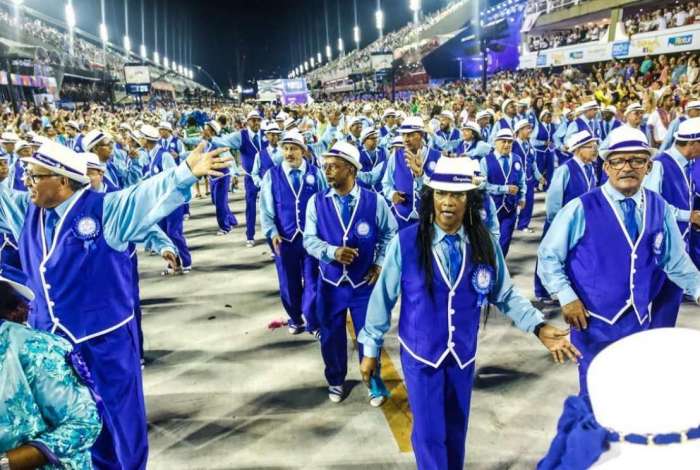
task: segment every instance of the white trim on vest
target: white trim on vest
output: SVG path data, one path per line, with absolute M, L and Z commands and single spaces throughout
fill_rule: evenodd
M 642 188 L 641 198 L 642 214 L 642 224 L 636 242 L 633 244 L 622 219 L 615 208 L 614 203 L 605 190 L 601 189 L 602 194 L 608 203 L 618 222 L 618 224 L 624 235 L 631 249 L 629 273 L 629 287 L 630 297 L 622 309 L 614 316 L 611 321 L 593 312 L 589 311 L 590 315 L 603 321 L 611 325 L 615 323 L 629 307 L 632 307 L 641 325 L 649 318 L 649 313 L 641 318 L 634 301 L 634 286 L 633 281 L 636 271 L 634 267 L 635 261 L 638 256 L 636 252 L 643 237 L 646 227 L 646 218 L 649 207 L 647 207 L 644 189 Z
M 666 150 L 663 154 L 667 155 L 678 167 L 685 182 L 688 189 L 688 198 L 689 210 L 692 211 L 693 210 L 694 200 L 691 182 L 690 181 L 687 176 L 685 169 L 679 164 L 677 160 L 670 155 Z M 692 224 L 689 220 L 685 231 L 681 234 L 684 239 L 690 232 Z M 663 164 L 661 168 L 663 172 Z M 662 181 L 663 179 L 663 173 L 662 175 Z
M 419 220 L 419 215 L 416 206 L 418 199 L 416 196 L 416 186 L 415 181 L 416 177 L 413 174 L 410 168 L 408 168 L 410 173 L 413 177 L 412 188 L 412 210 L 407 217 L 403 217 L 396 208 L 396 204 L 392 202 L 392 206 L 395 217 L 407 222 L 411 220 Z M 426 165 L 429 152 L 429 148 L 426 146 L 422 146 L 423 160 L 422 166 L 423 172 L 423 177 L 420 178 L 425 177 L 425 165 Z M 394 152 L 393 156 L 396 166 L 396 152 Z M 405 156 L 405 148 L 403 153 Z M 415 217 L 411 216 L 415 215 Z
M 301 215 L 299 206 L 301 193 L 303 192 L 305 181 L 306 174 L 309 174 L 310 169 L 307 165 L 307 172 L 300 175 L 300 181 L 299 192 L 295 193 L 294 189 L 287 175 L 284 171 L 284 169 L 282 166 L 282 172 L 285 180 L 295 198 L 295 210 L 296 230 L 290 240 L 280 236 L 284 241 L 291 243 L 301 234 L 303 235 L 303 231 L 301 229 L 301 224 L 300 217 Z M 290 168 L 290 175 L 291 171 L 298 170 L 301 172 L 301 168 Z
M 505 173 L 501 164 L 499 160 L 505 156 L 503 155 L 497 157 L 492 152 L 492 156 L 496 159 L 496 163 L 501 173 L 504 177 L 504 186 L 509 186 L 508 181 L 511 174 L 513 170 L 514 164 L 514 156 L 512 150 L 511 153 L 507 156 L 510 161 L 509 171 L 507 175 Z M 497 206 L 496 212 L 500 211 L 502 208 L 509 212 L 505 205 L 506 200 L 509 195 L 507 191 L 503 195 L 502 203 L 498 208 Z

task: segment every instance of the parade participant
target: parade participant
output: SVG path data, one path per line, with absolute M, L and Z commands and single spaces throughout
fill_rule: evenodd
M 542 238 L 545 236 L 557 213 L 572 200 L 595 188 L 597 184 L 593 163 L 598 157 L 598 140 L 589 131 L 585 130 L 571 136 L 567 142 L 567 146 L 575 156 L 559 167 L 555 171 L 545 199 L 545 221 Z M 553 300 L 542 284 L 541 280 L 535 267 L 534 291 L 537 300 L 546 304 L 553 303 Z
M 261 188 L 261 223 L 264 234 L 269 239 L 276 254 L 275 261 L 280 288 L 280 295 L 284 309 L 289 317 L 288 326 L 289 333 L 295 335 L 302 333 L 305 329 L 314 334 L 319 328 L 315 308 L 316 285 L 318 273 L 318 261 L 307 254 L 303 244 L 306 211 L 309 199 L 317 192 L 325 189 L 325 183 L 317 167 L 308 164 L 303 156 L 307 148 L 302 135 L 294 130 L 285 134 L 281 142 L 284 158 L 281 164 L 273 166 L 263 177 Z
M 519 212 L 518 216 L 517 229 L 523 231 L 530 233 L 534 232 L 529 226 L 532 217 L 532 213 L 534 205 L 534 196 L 535 190 L 538 185 L 544 185 L 545 180 L 538 167 L 534 151 L 529 140 L 533 127 L 527 119 L 522 119 L 516 123 L 515 132 L 515 139 L 513 142 L 512 150 L 513 154 L 519 156 L 525 167 L 526 185 L 525 205 Z
M 418 210 L 420 202 L 419 194 L 423 183 L 423 176 L 431 174 L 440 155 L 439 151 L 426 147 L 424 139 L 426 133 L 422 118 L 416 116 L 412 116 L 405 119 L 397 132 L 403 137 L 404 147 L 400 147 L 388 158 L 386 169 L 382 183 L 384 196 L 392 205 L 392 210 L 400 229 L 418 221 Z
M 490 146 L 483 140 L 480 125 L 473 121 L 465 121 L 461 126 L 461 140 L 458 145 L 454 150 L 454 154 L 459 157 L 466 156 L 476 160 L 480 160 L 488 154 L 490 150 Z
M 70 468 L 91 468 L 90 448 L 98 437 L 102 425 L 94 399 L 85 383 L 85 375 L 77 365 L 81 362 L 68 342 L 57 336 L 24 326 L 34 294 L 27 284 L 27 276 L 19 270 L 0 264 L 0 369 L 3 375 L 2 387 L 0 387 L 0 469 Z
M 171 122 L 163 121 L 158 124 L 158 130 L 161 138 L 158 143 L 162 148 L 171 153 L 177 164 L 179 164 L 180 159 L 186 156 L 187 151 L 181 140 L 177 137 L 173 135 L 173 128 Z
M 371 175 L 371 180 L 367 183 L 363 180 L 357 181 L 360 185 L 377 193 L 381 193 L 382 189 L 382 181 L 386 168 L 387 155 L 385 149 L 378 146 L 378 131 L 368 127 L 362 130 L 361 139 L 362 148 L 360 151 L 360 162 L 362 166 L 361 172 Z
M 362 147 L 361 137 L 363 126 L 363 120 L 359 117 L 354 117 L 349 119 L 347 127 L 348 129 L 348 133 L 346 137 L 346 141 L 356 146 L 359 152 Z
M 19 242 L 23 268 L 30 276 L 29 282 L 33 291 L 41 293 L 33 302 L 29 322 L 34 328 L 60 334 L 72 342 L 85 360 L 105 406 L 105 427 L 92 451 L 94 465 L 98 468 L 144 469 L 146 465 L 148 446 L 140 361 L 135 327 L 130 279 L 132 266 L 128 258 L 128 243 L 186 201 L 195 177 L 212 173 L 228 164 L 228 160 L 215 156 L 226 149 L 206 153 L 196 150 L 189 155 L 185 164 L 162 172 L 146 181 L 125 190 L 104 194 L 86 190 L 89 180 L 84 159 L 65 147 L 48 141 L 28 161 L 28 193 L 0 192 L 0 206 L 8 224 Z M 143 126 L 145 132 L 155 145 L 158 133 L 151 126 Z M 84 288 L 85 278 L 93 281 L 89 289 Z
M 282 149 L 279 141 L 282 135 L 282 132 L 276 123 L 270 123 L 265 129 L 265 134 L 268 144 L 256 154 L 251 174 L 257 187 L 260 188 L 264 176 L 268 170 L 275 166 L 280 164 L 284 158 Z
M 690 241 L 691 224 L 700 225 L 700 210 L 693 210 L 693 202 L 696 190 L 694 186 L 693 175 L 694 160 L 700 157 L 700 117 L 685 120 L 679 126 L 675 137 L 674 146 L 663 152 L 659 153 L 655 156 L 650 174 L 646 178 L 644 184 L 646 188 L 656 192 L 667 202 L 669 210 L 673 214 L 686 247 L 686 252 L 691 252 Z M 659 294 L 653 301 L 651 313 L 651 327 L 671 327 L 675 326 L 678 313 L 683 297 L 683 290 L 670 279 L 666 278 Z
M 516 104 L 514 100 L 510 99 L 505 99 L 501 106 L 502 114 L 500 119 L 496 121 L 491 131 L 489 138 L 489 142 L 493 147 L 497 135 L 501 129 L 509 129 L 512 133 L 518 120 L 516 113 Z
M 616 117 L 617 113 L 616 107 L 612 105 L 608 105 L 603 107 L 601 111 L 602 119 L 599 124 L 600 128 L 600 135 L 599 137 L 601 141 L 605 141 L 610 132 L 616 128 L 621 126 L 623 123 Z
M 178 253 L 182 262 L 182 274 L 188 274 L 192 268 L 192 258 L 184 234 L 184 205 L 175 208 L 158 221 L 158 225 L 162 230 L 175 245 Z M 142 137 L 142 146 L 149 155 L 149 164 L 146 177 L 152 178 L 164 172 L 178 167 L 171 153 L 168 152 L 157 144 L 159 137 L 157 129 L 150 125 L 144 124 L 138 132 Z M 153 251 L 153 247 L 147 246 Z
M 624 112 L 625 124 L 629 127 L 640 130 L 645 135 L 647 135 L 647 127 L 645 123 L 643 125 L 644 109 L 640 103 L 635 102 L 628 105 Z M 607 143 L 604 143 L 601 148 L 607 148 Z
M 450 110 L 445 110 L 438 115 L 439 123 L 439 129 L 438 129 L 430 135 L 431 139 L 431 147 L 437 149 L 444 155 L 454 153 L 456 147 L 460 144 L 461 140 L 460 131 L 454 126 L 455 120 L 454 115 Z
M 14 153 L 9 155 L 11 159 L 14 154 L 15 161 L 10 170 L 8 183 L 11 183 L 11 188 L 16 191 L 27 191 L 25 180 L 25 173 L 26 159 L 32 155 L 34 149 L 33 149 L 32 144 L 23 140 L 17 140 L 14 145 Z
M 685 251 L 685 246 L 672 211 L 660 195 L 641 186 L 651 167 L 651 150 L 645 136 L 638 130 L 623 126 L 611 131 L 609 148 L 603 152 L 605 160 L 604 169 L 609 178 L 607 182 L 575 199 L 558 212 L 539 248 L 537 272 L 548 292 L 557 297 L 565 320 L 572 328 L 571 341 L 584 354 L 579 366 L 580 394 L 586 396 L 586 373 L 591 360 L 605 347 L 621 338 L 650 327 L 650 305 L 661 287 L 658 279 L 664 273 L 694 299 L 700 298 L 700 275 Z
M 511 319 L 519 329 L 536 335 L 559 363 L 568 357 L 575 362 L 579 352 L 566 340 L 567 333 L 545 323 L 542 315 L 513 286 L 501 250 L 484 225 L 481 218 L 482 202 L 478 188 L 472 181 L 479 164 L 468 158 L 443 158 L 439 160 L 422 196 L 420 222 L 400 231 L 388 246 L 384 266 L 371 296 L 366 323 L 358 338 L 366 353 L 360 369 L 365 380 L 374 374 L 383 340 L 391 325 L 391 313 L 400 296 L 399 337 L 402 367 L 413 419 L 412 442 L 418 468 L 422 470 L 454 470 L 463 469 L 471 395 L 475 373 L 475 361 L 479 324 L 483 307 L 490 302 Z
M 342 139 L 342 132 L 340 131 L 341 111 L 334 109 L 329 113 L 328 117 L 329 123 L 321 137 L 319 143 L 323 145 L 324 149 L 328 149 L 337 141 Z
M 183 131 L 183 143 L 185 143 L 185 150 L 189 152 L 196 146 L 194 145 L 189 145 L 185 142 L 188 140 L 200 142 L 202 135 L 202 129 L 198 124 L 195 115 L 191 115 L 187 117 L 186 126 Z M 196 182 L 195 187 L 195 197 L 199 199 L 203 197 L 200 185 L 203 181 L 204 183 L 205 195 L 210 195 L 209 186 L 209 182 L 208 178 L 204 178 Z
M 105 166 L 105 172 L 103 176 L 105 185 L 112 191 L 122 189 L 137 183 L 141 180 L 143 173 L 143 168 L 138 158 L 130 158 L 126 155 L 126 160 L 121 157 L 117 157 L 113 139 L 110 134 L 99 129 L 95 129 L 88 132 L 83 139 L 83 146 L 86 152 L 94 153 Z
M 386 245 L 396 232 L 396 223 L 387 204 L 381 195 L 362 188 L 356 184 L 356 175 L 360 170 L 359 153 L 353 145 L 345 142 L 338 142 L 325 154 L 323 167 L 329 189 L 310 198 L 307 208 L 303 245 L 307 252 L 319 261 L 320 269 L 317 292 L 317 312 L 320 329 L 321 352 L 324 360 L 329 399 L 336 404 L 344 399 L 346 391 L 344 383 L 347 372 L 347 344 L 346 321 L 349 310 L 356 335 L 363 328 L 370 294 L 381 271 Z M 388 394 L 378 372 L 372 376 L 369 393 L 370 405 L 377 407 L 383 404 Z M 358 349 L 360 362 L 363 357 L 363 349 L 361 345 Z
M 0 264 L 12 267 L 17 269 L 21 269 L 21 265 L 17 242 L 5 220 L 6 218 L 2 211 L 2 207 L 0 207 Z M 9 170 L 10 154 L 6 153 L 0 156 L 0 191 L 2 186 L 8 189 L 9 177 Z
M 530 140 L 535 152 L 537 166 L 545 178 L 543 190 L 547 190 L 557 165 L 554 140 L 555 127 L 552 123 L 552 113 L 548 110 L 544 108 L 541 112 L 537 123 L 531 136 Z
M 67 136 L 65 140 L 65 146 L 72 150 L 76 152 L 83 152 L 84 150 L 82 143 L 84 137 L 81 132 L 81 128 L 80 124 L 76 121 L 71 120 L 66 123 L 65 130 Z
M 513 135 L 510 129 L 500 129 L 495 136 L 494 148 L 480 163 L 481 172 L 486 181 L 486 190 L 492 196 L 497 208 L 497 213 L 500 229 L 500 237 L 499 241 L 503 255 L 507 256 L 518 214 L 518 209 L 524 208 L 527 189 L 525 171 L 523 162 L 519 156 L 512 153 Z
M 565 151 L 565 146 L 566 136 L 567 130 L 570 124 L 573 120 L 575 116 L 575 112 L 568 108 L 563 108 L 561 114 L 560 121 L 553 136 L 554 143 L 556 149 L 560 149 Z M 560 159 L 558 163 L 560 165 L 565 162 Z
M 597 102 L 593 100 L 584 103 L 576 109 L 576 113 L 578 116 L 571 122 L 568 125 L 564 139 L 568 141 L 569 137 L 575 133 L 585 130 L 589 131 L 595 138 L 600 138 L 600 124 L 596 118 L 596 116 L 600 108 Z
M 491 116 L 489 112 L 485 110 L 483 110 L 476 113 L 476 121 L 479 126 L 481 130 L 480 132 L 481 138 L 486 143 L 490 142 L 491 127 Z
M 687 119 L 700 117 L 700 100 L 694 100 L 687 103 L 685 107 L 685 115 L 681 115 L 674 119 L 669 126 L 668 131 L 659 149 L 660 151 L 664 151 L 672 147 L 674 142 L 676 133 L 680 124 Z
M 256 205 L 257 201 L 258 189 L 251 175 L 255 157 L 267 144 L 261 133 L 260 127 L 262 119 L 258 111 L 254 110 L 248 113 L 246 120 L 247 125 L 244 129 L 217 137 L 212 137 L 211 142 L 217 147 L 228 147 L 232 150 L 239 151 L 242 170 L 245 174 L 244 182 L 245 188 L 246 246 L 250 248 L 255 246 Z
M 385 123 L 379 128 L 380 146 L 387 149 L 391 141 L 396 135 L 397 126 L 396 122 L 397 114 L 395 109 L 391 108 L 387 108 L 382 115 L 382 121 Z

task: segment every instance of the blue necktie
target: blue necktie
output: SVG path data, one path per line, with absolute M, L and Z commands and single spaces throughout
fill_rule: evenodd
M 340 197 L 341 205 L 341 215 L 344 225 L 347 227 L 350 221 L 352 215 L 351 204 L 351 195 L 347 195 Z
M 502 159 L 502 164 L 503 170 L 505 175 L 508 176 L 509 170 L 509 164 L 508 157 L 504 156 L 500 158 Z
M 47 247 L 51 246 L 53 240 L 54 232 L 57 223 L 59 218 L 54 209 L 46 209 L 46 215 L 45 219 L 44 230 L 46 242 Z
M 693 175 L 694 161 L 689 161 L 685 168 L 685 173 L 688 181 L 690 193 L 693 194 L 695 193 L 695 188 Z
M 456 234 L 451 235 L 446 235 L 444 238 L 447 250 L 447 255 L 450 279 L 453 285 L 456 281 L 460 271 L 462 263 L 462 251 L 460 247 L 460 237 Z
M 594 181 L 593 180 L 593 172 L 592 168 L 590 164 L 585 164 L 584 167 L 585 173 L 586 175 L 589 188 L 593 186 Z
M 299 169 L 294 169 L 290 172 L 292 179 L 292 184 L 295 194 L 299 193 L 300 186 L 301 184 L 301 180 L 300 176 L 301 172 Z
M 620 204 L 623 210 L 624 216 L 624 222 L 628 233 L 630 237 L 633 242 L 637 240 L 638 236 L 638 228 L 635 211 L 636 207 L 636 202 L 631 198 L 627 198 L 620 201 Z

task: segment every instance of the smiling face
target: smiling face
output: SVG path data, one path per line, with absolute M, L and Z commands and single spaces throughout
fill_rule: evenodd
M 467 199 L 467 192 L 453 192 L 438 190 L 434 190 L 434 205 L 435 221 L 440 228 L 446 232 L 451 234 L 458 231 L 463 222 L 466 209 Z

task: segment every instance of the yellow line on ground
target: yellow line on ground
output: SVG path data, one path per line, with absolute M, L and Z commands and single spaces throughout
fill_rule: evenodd
M 381 409 L 383 413 L 396 442 L 400 452 L 412 452 L 410 436 L 412 427 L 412 416 L 407 397 L 407 392 L 405 384 L 388 353 L 382 348 L 381 355 L 381 374 L 387 388 L 390 392 L 390 396 Z M 347 324 L 347 329 L 350 336 L 357 347 L 352 321 L 348 315 Z

